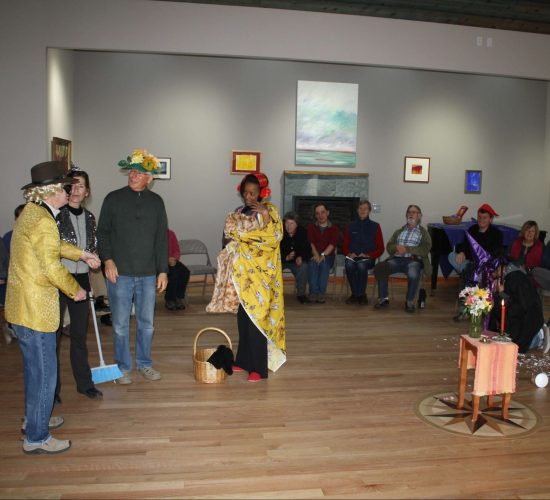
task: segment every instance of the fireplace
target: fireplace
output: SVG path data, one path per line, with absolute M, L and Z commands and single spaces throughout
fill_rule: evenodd
M 283 203 L 283 213 L 293 210 L 298 213 L 303 224 L 314 222 L 313 207 L 316 203 L 322 202 L 328 206 L 331 222 L 339 227 L 341 234 L 339 249 L 341 251 L 344 227 L 356 217 L 356 212 L 359 200 L 368 198 L 368 173 L 323 172 L 307 171 L 284 171 Z
M 360 197 L 340 197 L 318 196 L 293 196 L 293 211 L 297 213 L 300 219 L 301 224 L 306 226 L 310 223 L 315 223 L 314 212 L 314 206 L 319 203 L 325 204 L 330 212 L 329 220 L 340 229 L 340 239 L 337 252 L 341 253 L 342 249 L 343 237 L 344 229 L 347 224 L 356 218 L 358 205 Z

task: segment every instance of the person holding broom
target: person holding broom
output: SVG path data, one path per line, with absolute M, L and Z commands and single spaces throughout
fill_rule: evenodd
M 93 254 L 61 240 L 55 220 L 60 208 L 68 202 L 68 196 L 63 187 L 74 180 L 66 176 L 63 162 L 49 161 L 35 165 L 31 170 L 32 182 L 22 187 L 27 204 L 15 224 L 11 245 L 11 253 L 5 312 L 6 320 L 11 323 L 16 334 L 23 359 L 25 394 L 25 417 L 22 430 L 25 434 L 22 451 L 27 454 L 52 454 L 64 452 L 70 448 L 72 442 L 54 438 L 48 430 L 62 426 L 65 420 L 59 416 L 51 417 L 57 376 L 56 341 L 55 333 L 59 326 L 60 317 L 58 289 L 75 301 L 86 300 L 86 292 L 61 263 L 60 258 L 65 257 L 75 261 L 82 260 L 94 269 L 100 266 L 100 260 Z
M 58 380 L 56 390 L 56 401 L 60 400 L 59 351 L 61 337 L 62 319 L 67 308 L 70 316 L 70 360 L 77 391 L 91 399 L 96 399 L 102 396 L 102 392 L 95 387 L 93 381 L 88 359 L 88 351 L 86 342 L 89 314 L 88 301 L 74 301 L 61 291 L 60 295 L 61 323 L 57 334 L 58 348 Z M 81 206 L 90 193 L 89 175 L 74 165 L 67 176 L 75 180 L 70 186 L 69 199 L 68 204 L 60 209 L 57 219 L 61 240 L 97 254 L 96 221 L 94 215 L 86 209 Z M 63 258 L 62 263 L 86 292 L 91 291 L 88 265 L 83 262 L 76 262 Z

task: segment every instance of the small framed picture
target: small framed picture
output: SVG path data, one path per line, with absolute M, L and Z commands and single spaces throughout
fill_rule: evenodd
M 430 168 L 430 157 L 405 157 L 404 164 L 404 182 L 418 182 L 427 183 L 429 182 Z
M 481 194 L 482 178 L 482 170 L 465 170 L 465 185 L 464 192 L 467 194 Z
M 261 153 L 256 151 L 240 151 L 234 150 L 232 153 L 232 161 L 231 174 L 237 174 L 260 173 L 260 167 Z
M 152 176 L 156 179 L 170 179 L 171 177 L 171 158 L 158 158 L 160 165 L 160 169 L 158 173 Z
M 70 140 L 68 140 L 56 137 L 53 137 L 51 143 L 51 159 L 61 161 L 65 166 L 65 171 L 68 172 L 71 165 L 72 144 Z

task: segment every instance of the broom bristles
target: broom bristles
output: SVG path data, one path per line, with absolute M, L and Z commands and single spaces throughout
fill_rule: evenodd
M 113 364 L 111 365 L 107 365 L 91 368 L 92 379 L 95 385 L 97 384 L 115 380 L 123 376 L 123 375 L 117 364 Z

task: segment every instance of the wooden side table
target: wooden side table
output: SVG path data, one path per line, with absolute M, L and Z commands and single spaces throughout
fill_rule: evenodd
M 485 343 L 465 335 L 461 335 L 458 366 L 459 372 L 458 397 L 457 409 L 462 409 L 464 404 L 467 374 L 467 369 L 474 369 L 474 387 L 472 393 L 472 421 L 476 422 L 479 411 L 479 397 L 488 396 L 487 404 L 490 408 L 493 404 L 493 395 L 502 394 L 502 418 L 508 418 L 508 412 L 511 394 L 515 392 L 516 384 L 516 373 L 518 346 L 514 342 L 502 343 L 493 342 Z M 481 335 L 490 337 L 495 334 L 491 332 L 485 332 Z

